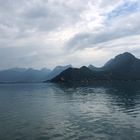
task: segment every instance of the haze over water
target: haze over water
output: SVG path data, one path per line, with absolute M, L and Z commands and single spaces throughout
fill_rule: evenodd
M 107 140 L 140 140 L 140 82 L 120 82 L 118 83 L 111 83 L 95 84 L 87 86 L 79 85 L 75 86 L 69 85 L 43 84 L 1 84 L 0 87 L 0 140 L 50 140 Z

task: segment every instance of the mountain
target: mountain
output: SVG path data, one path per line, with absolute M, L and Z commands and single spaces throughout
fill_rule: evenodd
M 43 68 L 40 70 L 35 69 L 31 68 L 25 69 L 27 68 L 14 68 L 0 71 L 0 83 L 7 82 L 15 82 L 30 83 L 41 82 L 52 79 L 53 78 L 60 74 L 60 73 L 70 67 L 73 67 L 70 65 L 66 65 L 68 66 L 59 66 L 55 67 L 52 71 L 50 69 L 44 68 Z
M 103 71 L 106 73 L 111 73 L 112 75 L 112 79 L 127 79 L 125 80 L 134 79 L 140 79 L 140 59 L 137 58 L 133 55 L 131 53 L 125 52 L 125 53 L 118 55 L 113 59 L 112 59 L 105 64 L 102 68 L 102 72 Z
M 45 80 L 51 71 L 52 70 L 50 70 L 46 68 L 44 68 L 40 70 L 36 70 L 31 68 L 27 69 L 23 68 L 11 68 L 13 69 L 9 69 L 0 71 L 0 82 L 41 82 Z
M 133 55 L 131 53 L 125 52 L 125 53 L 117 55 L 116 57 L 108 61 L 103 67 L 99 68 L 97 68 L 93 66 L 86 67 L 84 66 L 78 69 L 79 68 L 69 68 L 64 71 L 50 81 L 53 82 L 91 82 L 99 80 L 140 80 L 140 59 L 137 58 Z
M 135 61 L 140 60 L 138 59 L 133 55 L 131 53 L 125 52 L 125 53 L 117 55 L 116 57 L 108 61 L 102 68 L 107 70 L 112 69 L 116 69 L 125 68 L 127 66 L 128 67 L 129 65 L 129 67 L 133 65 Z
M 87 66 L 89 67 L 84 66 L 80 68 L 74 68 L 73 69 L 71 65 L 63 66 L 59 66 L 55 67 L 52 71 L 46 68 L 39 70 L 34 69 L 30 68 L 29 69 L 23 68 L 14 68 L 0 71 L 0 83 L 7 82 L 24 82 L 28 83 L 33 82 L 43 82 L 43 81 L 47 82 L 48 80 L 51 82 L 91 82 L 99 80 L 101 81 L 104 80 L 140 80 L 140 59 L 136 58 L 133 54 L 126 52 L 125 53 L 117 55 L 117 56 L 107 62 L 103 67 L 97 68 L 92 65 Z
M 52 79 L 58 75 L 65 70 L 73 66 L 71 65 L 67 65 L 65 66 L 56 66 L 47 77 L 46 80 L 51 80 Z
M 90 78 L 95 76 L 94 75 L 92 71 L 93 70 L 91 70 L 88 68 L 84 66 L 78 69 L 79 68 L 69 68 L 64 71 L 50 81 L 53 82 L 64 82 L 79 81 L 86 81 L 92 79 Z
M 80 67 L 82 68 L 69 68 L 64 71 L 54 78 L 50 80 L 50 82 L 59 83 L 63 83 L 61 82 L 65 83 L 74 82 L 72 83 L 76 82 L 80 82 L 84 83 L 91 82 L 97 80 L 106 80 L 108 77 L 99 71 L 94 71 L 85 66 Z
M 102 68 L 98 68 L 92 65 L 89 65 L 88 68 L 93 71 L 100 71 L 101 69 Z
M 31 69 L 27 69 L 24 73 L 21 74 L 18 80 L 18 82 L 42 82 L 47 78 L 51 71 L 48 69 L 44 68 L 40 70 L 38 70 L 30 68 Z

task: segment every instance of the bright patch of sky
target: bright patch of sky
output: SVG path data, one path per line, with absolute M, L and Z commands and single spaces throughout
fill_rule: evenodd
M 118 16 L 123 16 L 121 15 L 129 14 L 133 12 L 138 12 L 136 11 L 140 10 L 140 6 L 138 1 L 128 1 L 126 0 L 124 3 L 112 11 L 108 14 L 108 20 L 112 20 L 114 18 Z

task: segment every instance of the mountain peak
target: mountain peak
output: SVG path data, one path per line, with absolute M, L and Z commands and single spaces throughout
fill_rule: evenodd
M 88 67 L 89 68 L 96 68 L 96 67 L 90 64 Z
M 70 64 L 69 65 L 63 66 L 57 66 L 53 69 L 56 70 L 62 69 L 66 69 L 73 66 Z
M 114 58 L 124 58 L 129 59 L 130 58 L 134 58 L 136 57 L 132 54 L 128 52 L 124 52 L 124 53 L 118 55 Z
M 135 56 L 128 52 L 124 52 L 124 53 L 118 55 L 114 58 L 110 60 L 105 64 L 103 68 L 106 69 L 113 69 L 124 68 L 128 66 L 131 66 L 135 61 L 136 60 L 137 60 Z
M 81 66 L 83 67 L 80 67 L 80 69 L 89 69 L 85 66 Z

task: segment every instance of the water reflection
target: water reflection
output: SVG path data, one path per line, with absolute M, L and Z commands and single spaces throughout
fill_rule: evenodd
M 117 105 L 120 109 L 121 110 L 128 114 L 132 115 L 131 113 L 132 111 L 135 118 L 138 113 L 139 113 L 140 101 L 140 82 L 112 82 L 108 83 L 104 82 L 105 83 L 96 83 L 88 85 L 81 85 L 83 86 L 76 84 L 65 84 L 57 85 L 62 91 L 68 95 L 71 95 L 71 99 L 73 97 L 73 93 L 74 94 L 78 95 L 78 99 L 79 98 L 79 94 L 85 99 L 89 94 L 90 98 L 89 100 L 88 98 L 88 101 L 93 98 L 90 97 L 99 94 L 100 97 L 104 95 L 104 93 L 106 97 L 103 98 L 107 98 L 112 100 L 108 102 L 112 104 L 108 104 L 111 106 L 113 106 Z M 138 107 L 138 111 L 137 109 Z M 137 112 L 134 112 L 135 111 Z
M 28 84 L 0 85 L 0 139 L 9 140 L 13 140 L 18 139 L 23 140 L 27 139 L 32 140 L 44 140 L 42 139 L 53 140 L 91 140 L 95 139 L 100 140 L 104 139 L 105 140 L 133 140 L 131 139 L 140 140 L 140 82 L 113 82 L 111 83 L 96 83 L 89 85 L 77 85 L 39 84 Z
M 83 134 L 88 139 L 92 138 L 97 139 L 129 139 L 139 139 L 140 137 L 140 126 L 138 122 L 140 121 L 140 83 L 138 82 L 114 82 L 110 83 L 99 83 L 88 85 L 70 85 L 66 84 L 62 85 L 57 85 L 60 90 L 64 91 L 59 93 L 63 94 L 63 98 L 64 97 L 66 96 L 66 100 L 68 100 L 75 103 L 71 104 L 70 110 L 73 110 L 69 118 L 71 123 L 75 120 L 73 126 L 79 126 L 78 130 L 79 129 L 82 133 L 81 135 L 83 139 Z M 71 107 L 74 106 L 73 108 Z

